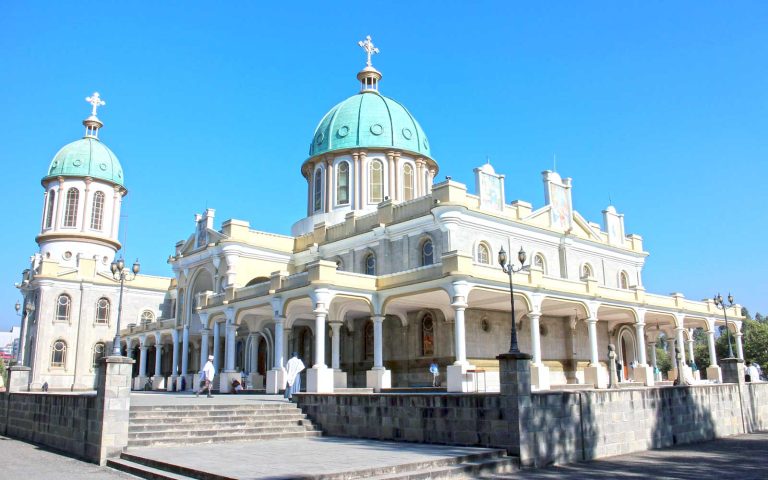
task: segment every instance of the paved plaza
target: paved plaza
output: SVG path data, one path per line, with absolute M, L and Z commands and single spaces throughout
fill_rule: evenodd
M 463 451 L 461 447 L 436 446 L 330 438 L 302 439 L 155 449 L 158 455 L 183 455 L 192 459 L 206 458 L 216 473 L 228 474 L 241 478 L 255 478 L 280 475 L 288 467 L 293 473 L 311 476 L 326 472 L 352 469 L 361 465 L 369 466 L 377 462 L 407 463 L 419 459 Z M 560 467 L 524 471 L 513 475 L 486 477 L 491 478 L 560 479 L 607 478 L 703 479 L 708 478 L 749 480 L 766 478 L 765 473 L 768 469 L 768 432 L 738 436 L 699 444 L 694 444 Z M 0 468 L 3 472 L 3 478 L 33 478 L 38 480 L 85 479 L 125 480 L 135 477 L 57 454 L 33 445 L 0 436 Z M 273 466 L 268 469 L 258 466 L 268 459 Z M 341 469 L 331 467 L 341 465 Z

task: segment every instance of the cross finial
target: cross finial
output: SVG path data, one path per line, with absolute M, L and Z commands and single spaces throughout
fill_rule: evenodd
M 371 58 L 372 54 L 379 54 L 379 49 L 375 47 L 369 34 L 364 41 L 359 41 L 358 44 L 361 47 L 366 51 L 367 55 L 367 66 L 372 68 Z
M 106 102 L 102 101 L 98 92 L 94 92 L 91 97 L 86 97 L 86 101 L 92 105 L 92 115 L 96 117 L 97 111 L 98 106 L 104 106 Z

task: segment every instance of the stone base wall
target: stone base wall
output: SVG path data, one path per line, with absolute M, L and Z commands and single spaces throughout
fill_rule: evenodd
M 439 395 L 412 395 L 390 394 L 364 395 L 346 394 L 296 394 L 300 407 L 327 435 L 439 444 L 493 446 L 507 443 L 508 424 L 504 419 L 499 394 Z
M 768 383 L 740 385 L 732 384 L 610 390 L 595 390 L 531 393 L 530 398 L 530 417 L 520 426 L 532 466 L 587 460 L 734 435 L 768 428 Z M 507 448 L 516 455 L 510 432 L 517 421 L 503 406 L 504 397 L 499 394 L 386 395 L 324 394 L 299 394 L 298 405 L 328 435 L 403 441 Z
M 96 392 L 89 394 L 73 395 L 59 394 L 13 393 L 0 397 L 0 434 L 47 446 L 83 458 L 90 458 L 98 455 L 101 438 L 100 425 L 96 425 L 99 421 Z
M 130 377 L 133 360 L 123 357 L 107 357 L 102 359 L 101 371 L 96 392 L 65 394 L 18 391 L 28 385 L 30 368 L 26 367 L 15 367 L 11 370 L 12 384 L 20 388 L 0 396 L 0 434 L 47 446 L 102 465 L 106 463 L 107 457 L 119 455 L 127 444 L 130 401 Z
M 746 383 L 743 391 L 745 407 L 745 421 L 749 431 L 768 431 L 768 383 L 763 382 L 759 383 Z

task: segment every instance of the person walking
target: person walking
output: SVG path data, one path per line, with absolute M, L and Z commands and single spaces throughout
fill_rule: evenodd
M 301 380 L 299 374 L 306 368 L 302 361 L 298 357 L 298 353 L 293 351 L 292 358 L 286 363 L 286 379 L 287 385 L 285 389 L 285 398 L 290 400 L 293 394 L 299 392 L 301 387 Z
M 207 390 L 207 397 L 212 398 L 211 390 L 212 388 L 212 382 L 215 375 L 215 370 L 213 364 L 214 356 L 209 354 L 208 360 L 204 366 L 201 375 L 201 387 L 196 393 L 196 397 L 205 390 Z
M 429 371 L 432 375 L 433 379 L 432 380 L 432 387 L 437 387 L 439 383 L 439 368 L 435 360 L 434 359 L 430 365 L 429 370 Z

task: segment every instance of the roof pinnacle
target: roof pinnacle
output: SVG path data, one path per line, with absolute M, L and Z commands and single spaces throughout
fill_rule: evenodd
M 85 98 L 86 102 L 90 103 L 92 107 L 91 115 L 83 121 L 83 125 L 86 127 L 85 138 L 91 138 L 98 139 L 98 131 L 104 124 L 97 118 L 97 107 L 106 105 L 106 102 L 101 99 L 99 92 L 95 92 L 90 96 Z
M 381 73 L 372 66 L 371 58 L 373 54 L 379 54 L 379 49 L 373 44 L 370 34 L 363 41 L 359 41 L 358 45 L 364 49 L 367 55 L 367 62 L 366 67 L 357 74 L 357 78 L 361 83 L 361 93 L 368 92 L 378 93 L 378 82 L 382 77 Z

